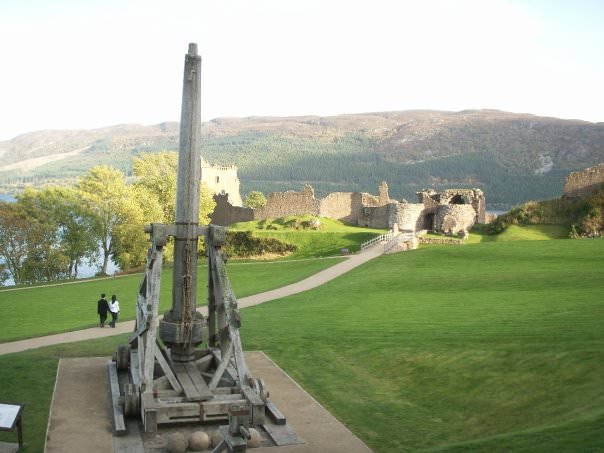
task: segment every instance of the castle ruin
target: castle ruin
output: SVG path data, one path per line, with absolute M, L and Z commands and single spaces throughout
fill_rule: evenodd
M 571 197 L 578 197 L 588 195 L 592 193 L 604 184 L 604 162 L 581 171 L 573 172 L 568 176 L 563 190 L 564 196 Z
M 240 182 L 237 173 L 237 167 L 233 165 L 226 166 L 218 165 L 213 165 L 201 158 L 201 182 L 206 184 L 211 191 L 216 194 L 226 195 L 230 203 L 234 206 L 241 206 L 243 205 L 240 193 Z
M 255 209 L 238 206 L 232 203 L 229 193 L 219 193 L 215 195 L 216 207 L 211 217 L 212 224 L 227 226 L 239 222 L 270 219 L 293 215 L 309 215 L 337 219 L 349 224 L 374 228 L 395 228 L 395 224 L 401 230 L 417 232 L 422 230 L 435 231 L 452 234 L 468 231 L 475 223 L 485 223 L 486 218 L 485 211 L 486 204 L 483 192 L 479 189 L 450 189 L 439 193 L 431 189 L 424 190 L 417 193 L 418 203 L 410 203 L 404 200 L 400 202 L 389 197 L 387 182 L 382 182 L 377 196 L 360 192 L 333 192 L 322 198 L 316 198 L 312 186 L 306 185 L 301 192 L 291 191 L 270 193 L 267 198 L 267 203 L 263 208 Z

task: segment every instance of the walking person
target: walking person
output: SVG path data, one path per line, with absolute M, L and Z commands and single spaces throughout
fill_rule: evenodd
M 98 300 L 97 307 L 97 312 L 99 316 L 100 323 L 100 327 L 103 328 L 106 320 L 107 318 L 107 314 L 109 310 L 109 307 L 108 302 L 105 297 L 106 297 L 105 293 L 101 293 L 101 299 Z
M 120 311 L 119 303 L 116 297 L 116 295 L 112 295 L 111 297 L 111 301 L 109 303 L 109 310 L 111 314 L 112 318 L 111 322 L 108 324 L 113 328 L 115 328 L 115 325 L 118 319 L 118 315 Z

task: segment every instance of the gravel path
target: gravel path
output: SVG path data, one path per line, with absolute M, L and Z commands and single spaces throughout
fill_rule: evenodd
M 383 246 L 377 245 L 358 254 L 350 256 L 346 260 L 313 275 L 301 281 L 277 289 L 238 299 L 238 304 L 241 309 L 306 291 L 317 287 L 329 281 L 334 279 L 374 258 L 383 254 Z M 115 328 L 106 327 L 102 329 L 98 327 L 11 342 L 0 344 L 0 355 L 12 353 L 52 345 L 105 337 L 132 332 L 134 328 L 134 321 L 119 322 Z M 198 309 L 203 315 L 207 315 L 207 309 L 205 306 Z

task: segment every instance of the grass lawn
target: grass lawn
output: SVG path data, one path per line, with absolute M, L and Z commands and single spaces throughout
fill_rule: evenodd
M 291 216 L 273 222 L 253 221 L 234 224 L 228 228 L 233 231 L 253 231 L 253 236 L 268 238 L 275 238 L 283 242 L 294 244 L 299 248 L 285 259 L 296 259 L 339 255 L 341 249 L 346 248 L 351 252 L 359 251 L 361 243 L 385 232 L 386 230 L 366 228 L 346 225 L 336 220 L 325 218 L 320 218 L 321 224 L 321 229 L 317 231 L 311 230 L 297 230 L 281 225 L 296 217 Z M 278 229 L 266 229 L 267 224 Z
M 49 413 L 59 357 L 110 356 L 119 344 L 126 344 L 130 335 L 121 335 L 102 339 L 54 346 L 8 355 L 0 355 L 0 379 L 2 383 L 2 389 L 0 393 L 0 401 L 19 403 L 25 405 L 23 415 L 25 449 L 18 452 L 35 453 L 43 452 Z M 16 433 L 0 432 L 0 441 L 9 442 L 16 442 Z
M 495 242 L 461 246 L 436 246 L 378 258 L 312 291 L 242 310 L 244 349 L 262 349 L 377 452 L 432 451 L 600 451 L 604 449 L 604 240 L 562 240 L 552 241 Z M 108 356 L 126 336 L 56 346 L 0 357 L 0 379 L 3 383 L 2 399 L 26 403 L 28 452 L 41 451 L 58 356 Z
M 104 291 L 107 295 L 116 294 L 120 303 L 122 320 L 134 319 L 136 294 L 143 275 L 138 274 L 109 279 L 96 279 L 55 286 L 0 291 L 0 318 L 3 324 L 0 334 L 0 342 L 3 342 L 96 326 L 98 322 L 96 311 L 96 302 Z M 242 297 L 280 287 L 303 279 L 337 263 L 339 259 L 314 259 L 302 261 L 240 263 L 233 261 L 228 263 L 228 271 L 237 297 Z M 172 268 L 163 270 L 160 300 L 160 313 L 171 308 Z M 205 304 L 207 297 L 205 278 L 207 278 L 207 265 L 201 265 L 198 270 L 200 280 L 198 284 L 198 304 Z
M 514 451 L 577 451 L 604 450 L 604 246 L 603 240 L 565 240 L 557 241 L 532 241 L 432 247 L 379 258 L 313 291 L 244 310 L 244 347 L 263 350 L 376 451 L 389 452 L 430 450 L 473 451 L 497 451 L 509 446 Z
M 543 225 L 511 225 L 498 235 L 488 235 L 483 233 L 483 228 L 479 227 L 472 230 L 466 243 L 469 244 L 484 242 L 506 242 L 515 241 L 536 240 L 567 239 L 569 236 L 569 229 L 560 225 Z

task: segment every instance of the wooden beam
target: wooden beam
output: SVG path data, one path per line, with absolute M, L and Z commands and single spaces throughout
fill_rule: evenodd
M 112 409 L 112 422 L 114 435 L 120 436 L 127 433 L 124 417 L 123 408 L 119 403 L 120 397 L 119 381 L 116 363 L 112 361 L 108 361 L 107 366 L 110 389 L 110 393 Z
M 183 389 L 175 375 L 170 366 L 159 349 L 158 346 L 155 350 L 155 358 L 162 369 L 166 378 L 167 378 L 171 385 L 174 390 L 182 393 Z
M 272 401 L 268 400 L 265 405 L 269 416 L 273 421 L 276 425 L 285 425 L 286 423 L 286 418 L 279 410 L 274 404 Z
M 232 348 L 230 343 L 226 350 L 226 354 L 221 354 L 221 361 L 215 372 L 214 376 L 209 384 L 210 391 L 216 388 L 225 371 L 229 365 L 230 360 L 232 353 Z

